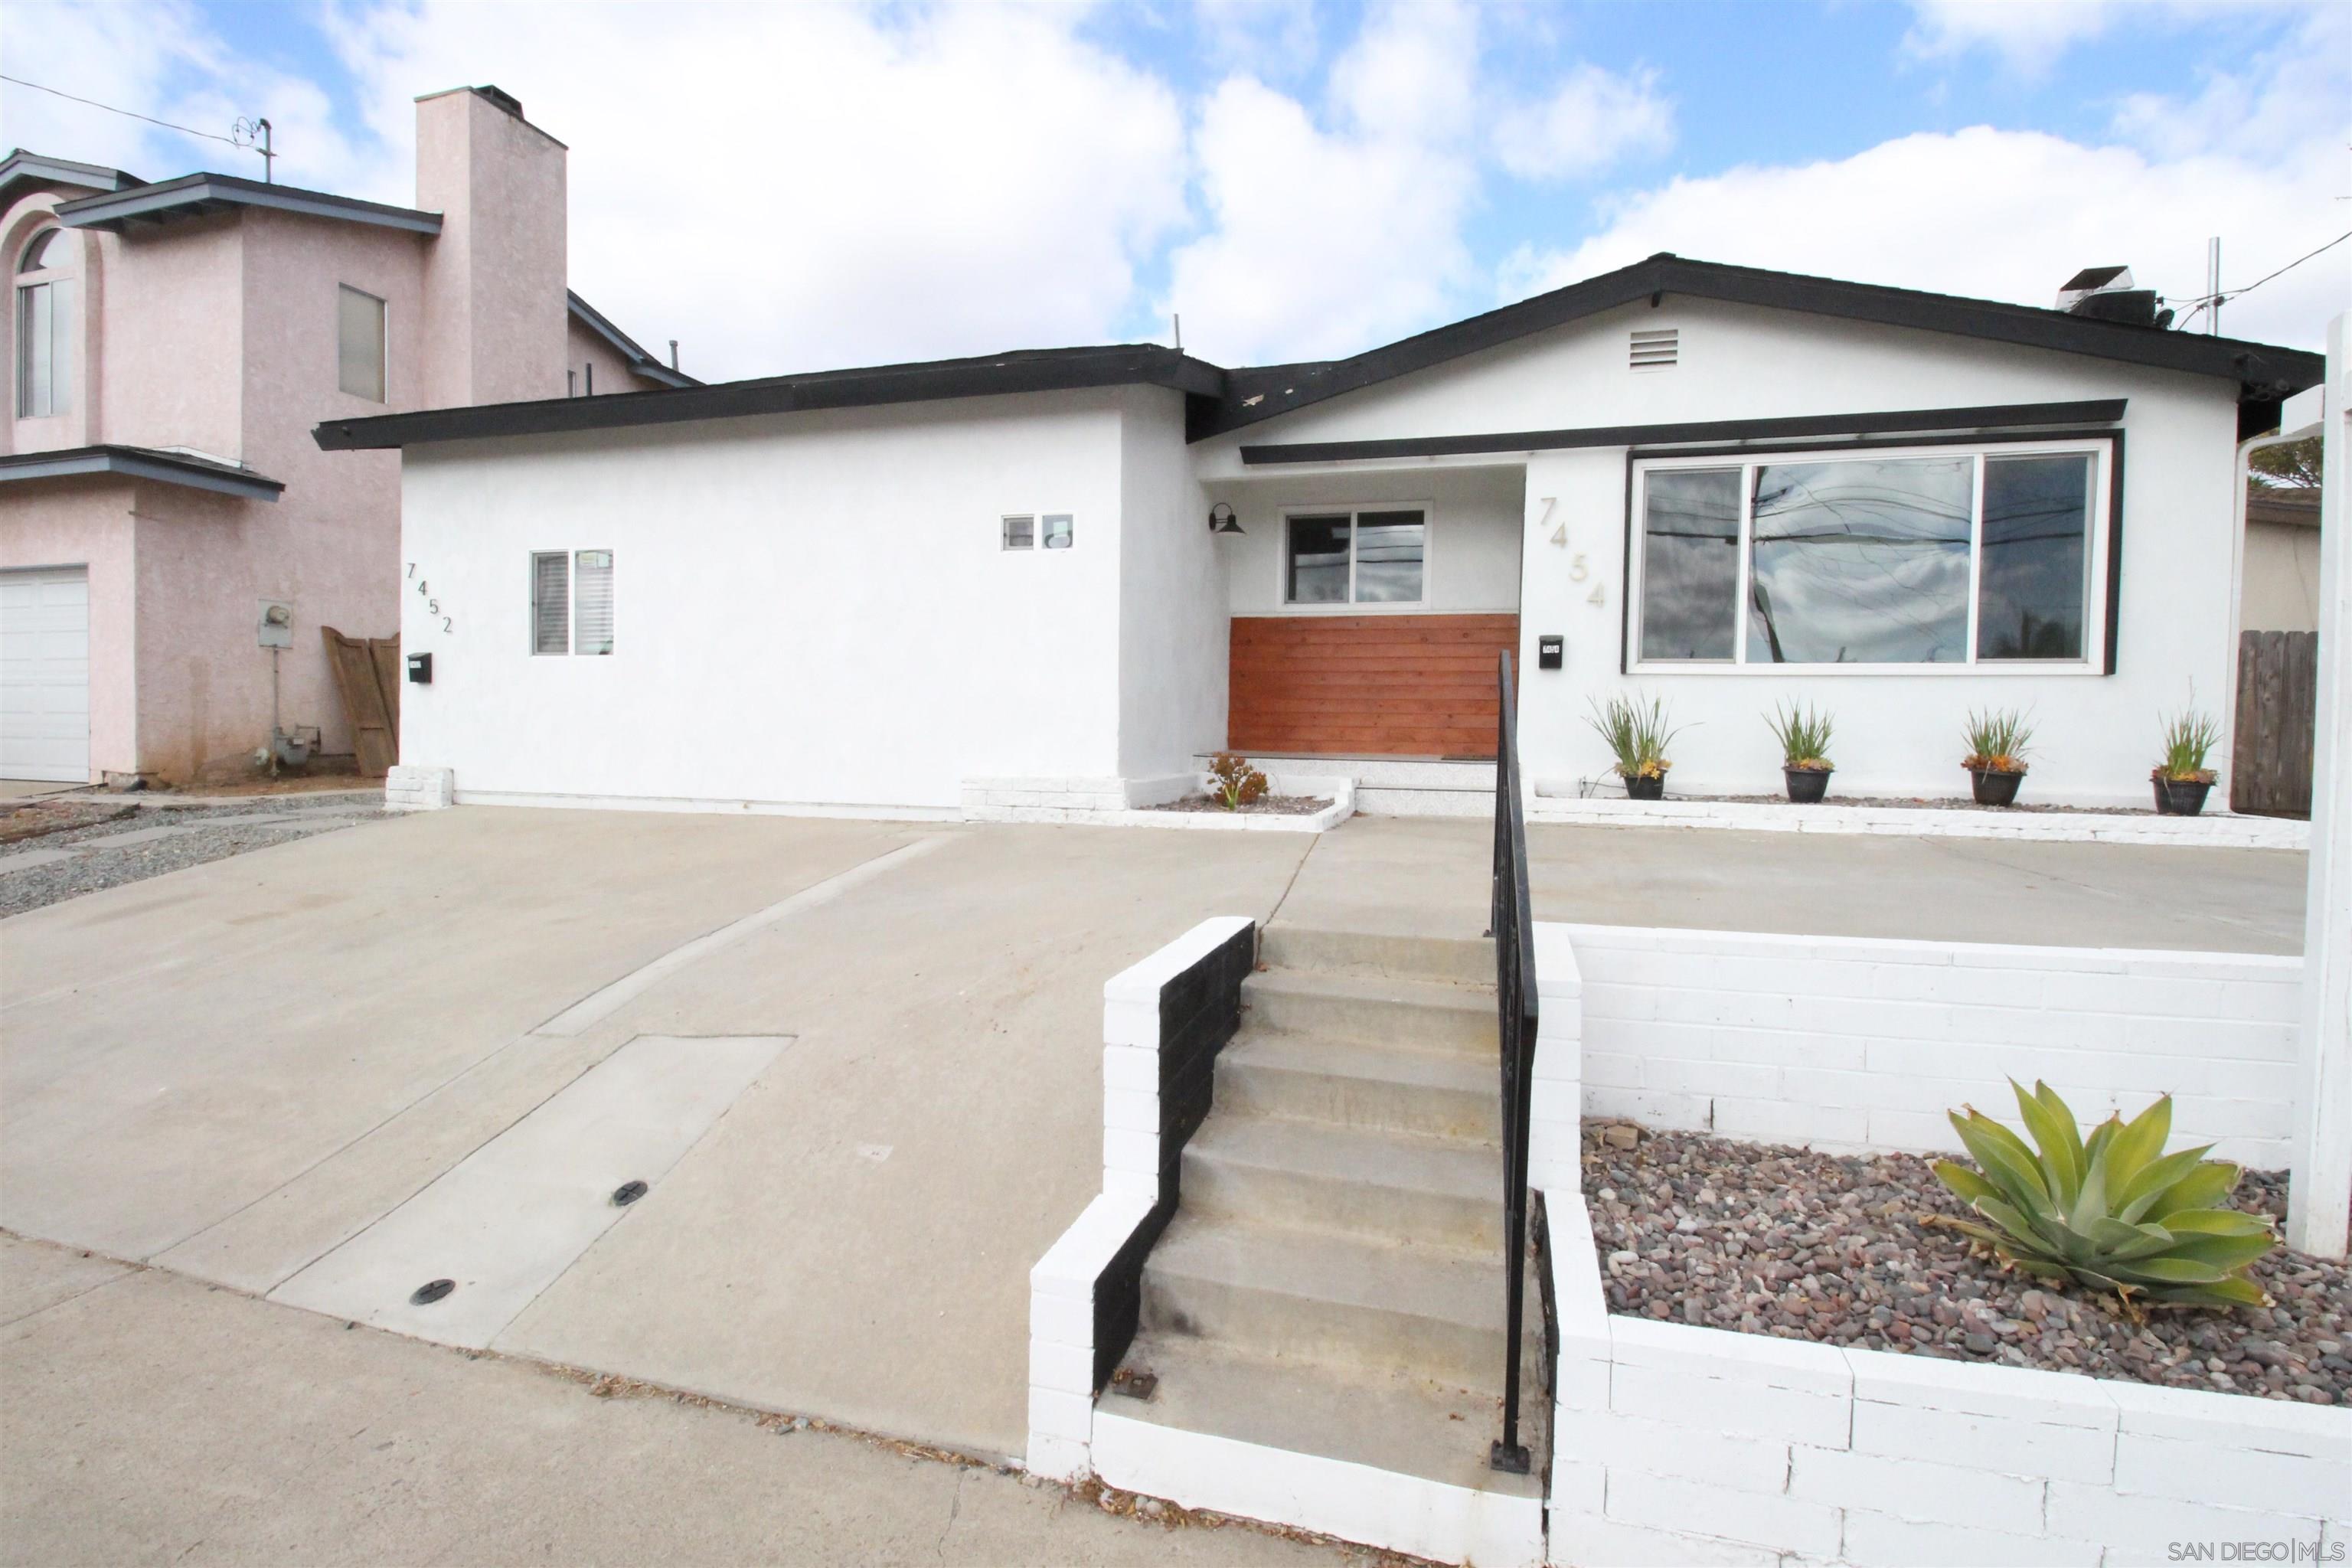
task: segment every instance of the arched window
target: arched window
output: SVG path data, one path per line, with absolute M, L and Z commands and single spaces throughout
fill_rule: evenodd
M 21 274 L 65 267 L 70 263 L 72 248 L 64 230 L 53 227 L 44 229 L 35 235 L 24 251 L 17 269 Z
M 35 235 L 21 254 L 16 271 L 21 282 L 16 289 L 16 416 L 41 417 L 67 413 L 71 407 L 75 279 L 68 269 L 76 257 L 75 242 L 59 228 L 46 228 Z

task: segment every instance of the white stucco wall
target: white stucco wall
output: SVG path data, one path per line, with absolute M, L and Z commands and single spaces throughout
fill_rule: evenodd
M 1234 505 L 1244 533 L 1216 537 L 1234 615 L 1510 612 L 1518 606 L 1523 468 L 1516 458 L 1506 466 L 1481 468 L 1426 467 L 1373 473 L 1328 472 L 1223 480 L 1207 487 L 1208 500 Z M 1285 516 L 1292 511 L 1371 506 L 1421 507 L 1426 510 L 1424 605 L 1294 606 L 1284 604 Z
M 415 448 L 404 458 L 404 650 L 435 654 L 435 684 L 404 689 L 403 762 L 455 768 L 458 799 L 529 795 L 953 811 L 964 776 L 1117 773 L 1120 672 L 1118 565 L 1123 483 L 1120 394 L 1076 392 Z M 530 554 L 552 549 L 614 551 L 614 654 L 604 658 L 530 654 Z M 1003 551 L 1002 514 L 1071 512 L 1073 548 Z M 430 615 L 419 582 L 450 621 Z
M 1207 521 L 1208 504 L 1185 453 L 1183 395 L 1168 388 L 1131 387 L 1118 394 L 1122 411 L 1119 619 L 1119 688 L 1118 772 L 1131 780 L 1190 773 L 1194 754 L 1223 747 L 1226 726 L 1228 638 L 1224 578 Z
M 1944 335 L 1670 297 L 1659 310 L 1638 304 L 1199 444 L 1195 457 L 1210 487 L 1244 474 L 1238 446 L 2126 397 L 2121 639 L 2116 675 L 1979 668 L 1877 673 L 1712 668 L 1621 676 L 1627 453 L 1622 447 L 1541 451 L 1527 458 L 1521 620 L 1523 764 L 1534 781 L 1560 783 L 1604 775 L 1609 755 L 1584 722 L 1589 702 L 1625 691 L 1663 697 L 1684 731 L 1672 746 L 1675 793 L 1777 792 L 1780 753 L 1761 718 L 1780 700 L 1815 701 L 1836 716 L 1837 794 L 1965 794 L 1958 728 L 1970 707 L 2015 706 L 2032 710 L 2038 736 L 2025 801 L 2145 805 L 2160 715 L 2191 700 L 2228 722 L 2227 672 L 2236 618 L 2231 599 L 2235 387 L 2223 381 Z M 1666 371 L 1629 369 L 1626 333 L 1634 326 L 1680 329 L 1680 364 Z M 1445 465 L 1418 460 L 1353 470 L 1425 489 Z M 1555 673 L 1534 669 L 1537 637 L 1564 635 L 1568 667 Z

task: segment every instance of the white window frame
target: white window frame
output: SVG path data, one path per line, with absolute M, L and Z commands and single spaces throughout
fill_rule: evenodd
M 532 658 L 609 658 L 616 657 L 617 631 L 614 637 L 614 648 L 602 653 L 583 653 L 578 650 L 578 588 L 579 557 L 585 553 L 602 553 L 614 558 L 614 595 L 617 620 L 617 578 L 616 552 L 609 547 L 582 547 L 578 548 L 534 548 L 528 552 L 527 646 Z M 542 650 L 538 645 L 539 618 L 538 588 L 538 563 L 541 559 L 559 555 L 565 563 L 564 646 L 559 650 Z
M 2105 435 L 2057 439 L 1778 449 L 1755 448 L 1636 458 L 1633 465 L 1626 569 L 1628 604 L 1625 670 L 1646 675 L 1833 676 L 2105 675 L 2106 668 L 2110 516 L 2116 440 Z M 1953 662 L 1801 663 L 1751 662 L 1748 656 L 1755 468 L 1792 463 L 1967 457 L 1971 462 L 1966 658 Z M 2063 659 L 1979 659 L 1977 650 L 1980 587 L 1983 488 L 1986 458 L 2082 454 L 2093 458 L 2082 657 Z M 1727 659 L 1654 659 L 1643 658 L 1647 476 L 1662 470 L 1730 469 L 1740 471 L 1740 506 L 1733 656 Z
M 80 312 L 83 306 L 79 268 L 79 247 L 68 237 L 62 242 L 68 257 L 30 270 L 18 270 L 21 259 L 35 245 L 50 237 L 71 237 L 72 230 L 47 225 L 26 236 L 6 258 L 11 285 L 9 331 L 12 339 L 11 409 L 17 419 L 61 418 L 73 414 L 79 383 Z M 41 389 L 49 406 L 36 413 L 26 409 L 29 343 L 24 335 L 29 300 L 37 293 L 46 316 L 50 354 L 48 384 Z
M 1397 500 L 1289 505 L 1281 509 L 1281 532 L 1274 552 L 1275 600 L 1280 614 L 1301 616 L 1349 616 L 1426 613 L 1431 605 L 1436 552 L 1436 510 L 1427 500 Z M 1362 513 L 1417 510 L 1423 516 L 1423 549 L 1421 595 L 1417 600 L 1360 603 L 1355 599 L 1359 519 Z M 1289 600 L 1289 529 L 1294 517 L 1327 517 L 1345 513 L 1350 520 L 1347 601 L 1335 604 L 1301 603 Z

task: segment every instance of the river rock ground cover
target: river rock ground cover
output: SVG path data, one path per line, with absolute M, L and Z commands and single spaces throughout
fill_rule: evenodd
M 2344 1265 L 2278 1249 L 2254 1267 L 2252 1276 L 2275 1300 L 2274 1307 L 2232 1310 L 2153 1309 L 2137 1324 L 2095 1293 L 2009 1271 L 1958 1233 L 1922 1222 L 1929 1215 L 1961 1217 L 1967 1209 L 1937 1181 L 1927 1160 L 1908 1155 L 1851 1156 L 1588 1121 L 1582 1132 L 1583 1184 L 1612 1312 L 1846 1346 L 2074 1372 L 2158 1384 L 2335 1405 L 2352 1404 L 2352 1282 Z M 2283 1219 L 2287 1185 L 2283 1173 L 2247 1172 L 2234 1198 L 2239 1206 Z

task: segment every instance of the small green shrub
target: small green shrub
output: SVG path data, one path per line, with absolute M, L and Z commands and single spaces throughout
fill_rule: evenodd
M 2028 770 L 2024 761 L 2033 731 L 2017 710 L 1970 711 L 1963 734 L 1968 751 L 1961 766 L 1976 771 L 2022 773 Z
M 1941 1183 L 1996 1228 L 1958 1220 L 1941 1221 L 1990 1247 L 2004 1264 L 2056 1282 L 2074 1282 L 2115 1293 L 2135 1316 L 2138 1299 L 2178 1306 L 2269 1306 L 2272 1300 L 2245 1272 L 2277 1245 L 2268 1218 L 2221 1205 L 2239 1182 L 2239 1166 L 2203 1159 L 2210 1145 L 2164 1153 L 2171 1124 L 2172 1097 L 2163 1096 L 2128 1123 L 2113 1115 L 2083 1140 L 2073 1112 L 2054 1091 L 2038 1080 L 2032 1093 L 2011 1079 L 2021 1117 L 2040 1152 L 2007 1128 L 1969 1107 L 1948 1116 L 1979 1171 L 1946 1159 L 1932 1167 Z
M 2162 736 L 2163 759 L 2157 771 L 2159 777 L 2171 782 L 2212 784 L 2217 776 L 2207 764 L 2210 753 L 2220 742 L 2219 723 L 2210 716 L 2188 708 L 2166 722 Z
M 1228 752 L 1222 752 L 1213 758 L 1208 773 L 1208 791 L 1213 800 L 1224 809 L 1232 811 L 1255 803 L 1265 795 L 1269 786 L 1265 774 L 1252 766 L 1245 757 Z
M 1653 697 L 1645 706 L 1625 697 L 1614 698 L 1604 707 L 1595 703 L 1587 722 L 1601 735 L 1614 755 L 1613 770 L 1622 777 L 1662 777 L 1671 766 L 1664 749 L 1679 728 L 1668 727 L 1664 701 Z
M 1827 772 L 1834 768 L 1828 755 L 1832 725 L 1828 714 L 1801 704 L 1776 708 L 1774 715 L 1765 720 L 1784 751 L 1784 767 L 1796 770 Z

